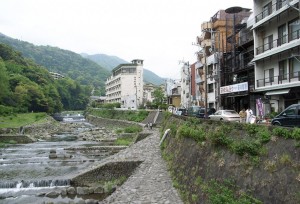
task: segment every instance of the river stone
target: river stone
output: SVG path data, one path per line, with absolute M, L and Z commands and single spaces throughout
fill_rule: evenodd
M 84 195 L 89 194 L 89 188 L 87 187 L 77 187 L 77 194 L 80 195 Z
M 55 191 L 51 191 L 51 192 L 45 194 L 46 197 L 52 197 L 50 198 L 58 197 L 59 193 Z
M 62 196 L 66 196 L 67 194 L 67 190 L 65 189 L 61 189 L 61 194 Z
M 67 190 L 67 194 L 76 194 L 76 191 L 74 187 L 68 187 Z
M 93 194 L 94 192 L 94 188 L 90 187 L 89 188 L 88 192 L 89 190 L 89 194 Z
M 56 153 L 50 153 L 49 156 L 50 159 L 54 159 L 58 157 L 57 156 Z
M 77 200 L 77 204 L 85 204 L 87 203 L 83 200 L 81 198 L 78 202 Z
M 95 188 L 94 189 L 94 193 L 100 193 L 98 194 L 104 193 L 104 188 L 100 186 L 99 186 Z
M 42 193 L 38 193 L 37 196 L 39 197 L 43 197 L 47 194 L 44 192 L 40 192 Z
M 87 204 L 98 204 L 98 201 L 96 200 L 90 199 L 88 199 L 84 202 Z

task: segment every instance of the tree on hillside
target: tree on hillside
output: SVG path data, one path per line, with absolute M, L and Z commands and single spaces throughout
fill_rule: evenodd
M 9 95 L 9 88 L 8 77 L 5 65 L 3 61 L 0 56 L 0 74 L 1 72 L 0 77 L 0 104 L 3 99 Z

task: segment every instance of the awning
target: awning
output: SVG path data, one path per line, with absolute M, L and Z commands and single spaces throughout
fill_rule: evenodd
M 289 93 L 290 89 L 280 89 L 282 90 L 276 90 L 267 92 L 264 94 L 268 96 L 271 95 L 280 95 Z

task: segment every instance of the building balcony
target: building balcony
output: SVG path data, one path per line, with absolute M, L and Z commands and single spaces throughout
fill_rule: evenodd
M 212 22 L 205 22 L 201 24 L 201 28 L 202 32 L 204 30 L 211 30 L 212 28 Z
M 205 39 L 207 40 L 203 40 L 201 43 L 201 47 L 203 48 L 207 47 L 211 47 L 212 44 L 211 39 Z
M 245 33 L 245 34 L 240 36 L 237 41 L 238 46 L 242 46 L 249 43 L 250 42 L 252 42 L 254 38 L 253 36 L 253 32 L 247 32 L 249 33 Z
M 276 48 L 278 48 L 284 45 L 288 45 L 289 44 L 293 47 L 299 45 L 291 41 L 293 41 L 299 39 L 300 39 L 300 29 L 293 32 L 283 36 L 283 37 L 276 39 L 270 42 L 264 44 L 256 48 L 256 55 L 259 55 L 267 51 L 272 50 Z M 287 47 L 288 50 L 291 47 Z
M 203 82 L 203 81 L 200 76 L 197 76 L 195 79 L 196 84 L 199 84 Z
M 277 1 L 277 2 L 268 6 L 264 7 L 262 12 L 255 16 L 255 23 L 258 24 L 264 23 L 264 22 L 269 20 L 276 16 L 284 11 L 285 11 L 290 7 L 288 4 L 288 2 L 291 0 L 280 0 L 282 1 Z M 290 5 L 294 5 L 300 1 L 296 0 L 292 0 L 290 3 Z M 260 8 L 260 5 L 256 5 L 259 6 Z M 256 27 L 255 25 L 254 27 Z
M 295 83 L 300 82 L 300 71 L 297 71 L 292 73 L 270 77 L 265 78 L 256 80 L 256 84 L 257 88 L 261 88 L 269 86 L 280 85 L 287 85 L 291 83 Z

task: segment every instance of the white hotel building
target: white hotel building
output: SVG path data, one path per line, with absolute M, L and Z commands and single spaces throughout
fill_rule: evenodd
M 143 60 L 137 59 L 131 61 L 133 62 L 126 64 L 121 64 L 112 70 L 112 75 L 107 79 L 106 84 L 106 103 L 121 103 L 121 108 L 132 109 L 136 109 L 142 104 L 143 100 Z
M 266 99 L 270 100 L 271 107 L 276 111 L 281 111 L 291 104 L 300 103 L 300 41 L 299 0 L 253 0 L 254 4 L 254 8 L 255 22 L 253 26 L 254 44 L 254 59 L 251 61 L 255 63 L 255 92 L 262 94 Z

